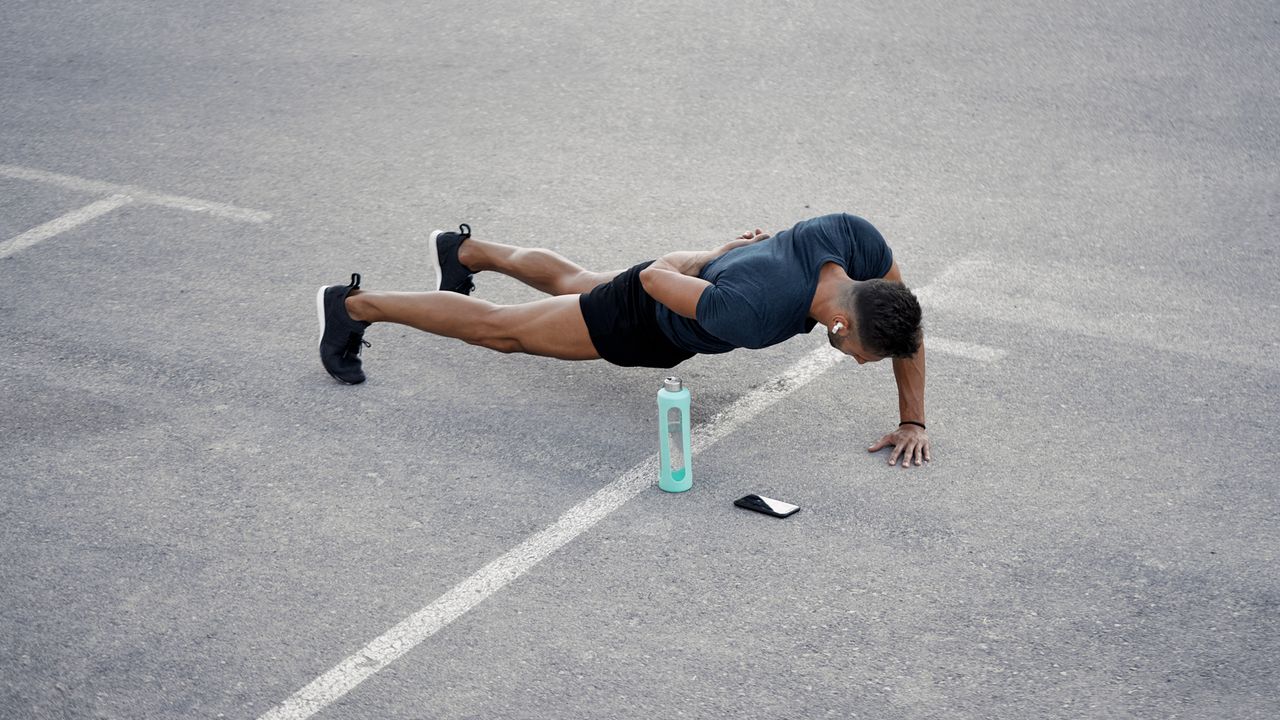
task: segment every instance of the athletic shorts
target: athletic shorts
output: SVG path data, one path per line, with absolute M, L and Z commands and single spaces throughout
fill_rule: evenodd
M 625 270 L 610 281 L 599 285 L 589 292 L 580 295 L 580 305 L 593 344 L 602 358 L 613 364 L 626 367 L 672 368 L 696 354 L 679 348 L 673 344 L 658 326 L 656 316 L 657 302 L 643 289 L 639 276 L 640 272 L 654 261 L 648 261 Z

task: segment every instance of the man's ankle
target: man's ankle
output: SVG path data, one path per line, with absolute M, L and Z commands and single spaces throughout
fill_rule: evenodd
M 370 303 L 365 302 L 364 292 L 357 289 L 350 292 L 345 299 L 344 303 L 346 311 L 351 319 L 360 322 L 370 322 L 368 315 L 371 309 Z
M 479 271 L 478 265 L 483 264 L 483 249 L 472 242 L 473 238 L 465 238 L 459 244 L 457 250 L 457 258 L 459 263 L 469 272 L 475 273 Z

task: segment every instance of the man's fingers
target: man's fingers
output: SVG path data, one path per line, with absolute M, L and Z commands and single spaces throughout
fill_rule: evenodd
M 916 440 L 911 440 L 905 447 L 902 457 L 902 468 L 905 469 L 914 465 L 920 465 L 921 444 Z
M 868 452 L 875 452 L 889 445 L 893 445 L 894 449 L 887 461 L 889 465 L 896 465 L 900 457 L 903 470 L 912 466 L 921 466 L 931 460 L 931 454 L 930 445 L 927 439 L 922 440 L 918 438 L 906 439 L 899 438 L 896 433 L 890 433 L 868 447 Z

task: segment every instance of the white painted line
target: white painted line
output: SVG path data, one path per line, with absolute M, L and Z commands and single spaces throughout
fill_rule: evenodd
M 1209 302 L 1208 287 L 1169 282 L 1157 271 L 1138 267 L 1093 268 L 1086 274 L 1067 262 L 1020 263 L 1006 258 L 971 258 L 954 263 L 925 288 L 915 291 L 927 314 L 933 309 L 964 317 L 995 322 L 1030 339 L 1040 336 L 1069 334 L 1171 355 L 1185 362 L 1224 364 L 1271 371 L 1280 370 L 1280 344 L 1276 344 L 1276 312 L 1258 314 L 1242 303 Z
M 536 533 L 348 657 L 262 716 L 258 720 L 305 720 L 338 699 L 529 570 L 577 536 L 585 532 L 642 491 L 654 485 L 658 474 L 658 457 L 656 453 L 565 513 L 555 523 Z M 805 385 L 846 357 L 831 347 L 821 347 L 807 354 L 781 375 L 752 390 L 696 428 L 691 436 L 691 452 L 695 456 Z M 1002 350 L 951 340 L 926 338 L 926 348 L 982 361 L 997 360 L 1005 355 Z
M 107 198 L 97 201 L 47 222 L 0 244 L 0 260 L 65 231 L 70 230 L 133 201 L 131 197 L 124 195 L 113 195 Z
M 941 352 L 958 356 L 985 363 L 998 361 L 1007 355 L 1007 351 L 982 345 L 932 336 L 926 336 L 925 343 L 927 353 Z
M 168 207 L 194 212 L 204 213 L 228 219 L 257 223 L 265 222 L 272 217 L 268 212 L 237 207 L 233 205 L 180 196 L 156 193 L 142 188 L 93 180 L 17 166 L 0 164 L 0 176 L 54 185 L 68 189 L 95 194 L 117 194 L 130 196 L 135 202 Z
M 301 720 L 311 716 L 328 705 L 523 574 L 571 540 L 585 532 L 636 495 L 655 484 L 658 472 L 657 453 L 562 515 L 559 520 L 521 543 L 395 626 L 292 695 L 280 705 L 261 716 L 259 720 Z M 808 354 L 780 376 L 751 391 L 697 428 L 691 438 L 691 450 L 694 455 L 731 433 L 775 403 L 807 384 L 846 356 L 830 348 L 821 348 Z

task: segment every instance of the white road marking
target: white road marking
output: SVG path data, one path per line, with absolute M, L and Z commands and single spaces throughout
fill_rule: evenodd
M 637 494 L 653 486 L 659 472 L 656 453 L 562 515 L 560 519 L 495 560 L 292 695 L 285 702 L 261 716 L 260 720 L 300 720 L 316 713 L 535 566 L 539 562 L 613 512 Z M 846 357 L 831 348 L 821 348 L 803 357 L 784 374 L 751 391 L 697 428 L 691 438 L 691 450 L 694 455 L 731 433 L 775 403 L 794 392 Z
M 1020 327 L 1024 337 L 1077 335 L 1194 359 L 1272 371 L 1280 369 L 1280 344 L 1274 342 L 1280 331 L 1276 316 L 1217 292 L 1213 285 L 1172 281 L 1139 267 L 1092 267 L 1086 273 L 1068 263 L 1038 264 L 971 258 L 953 264 L 927 287 L 915 291 L 926 312 L 934 308 L 958 315 Z
M 1005 350 L 990 347 L 982 345 L 927 335 L 925 339 L 925 346 L 928 354 L 939 352 L 958 356 L 977 361 L 986 363 L 998 361 L 1008 354 Z
M 655 453 L 617 479 L 563 514 L 556 522 L 533 535 L 345 659 L 263 715 L 258 720 L 305 720 L 335 701 L 526 572 L 643 491 L 656 484 L 659 456 Z M 831 347 L 820 347 L 801 358 L 783 374 L 756 388 L 696 428 L 691 436 L 691 453 L 695 456 L 804 386 L 847 357 Z M 989 363 L 1004 356 L 1004 351 L 984 346 L 935 338 L 926 338 L 926 348 Z
M 93 180 L 17 166 L 0 164 L 0 176 L 52 185 L 78 191 L 94 194 L 127 195 L 137 203 L 155 205 L 208 214 L 223 218 L 247 222 L 260 223 L 270 220 L 271 216 L 268 212 L 237 207 L 233 205 L 180 196 L 157 193 L 141 188 Z
M 56 235 L 79 226 L 91 220 L 132 202 L 133 198 L 127 195 L 117 194 L 97 201 L 42 224 L 0 244 L 0 259 L 4 258 Z

